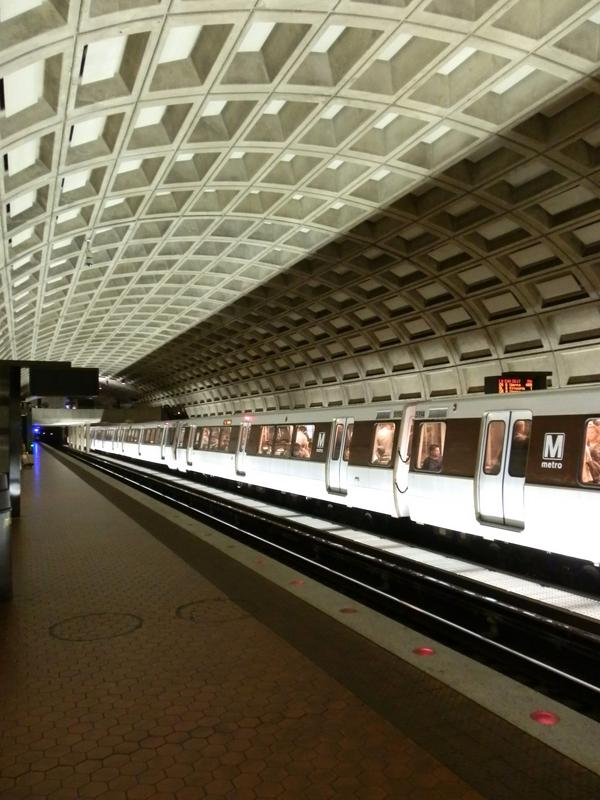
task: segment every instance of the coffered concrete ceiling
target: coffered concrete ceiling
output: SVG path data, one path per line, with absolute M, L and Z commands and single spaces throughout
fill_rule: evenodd
M 600 124 L 600 3 L 596 0 L 170 0 L 0 0 L 0 137 L 3 157 L 0 358 L 66 359 L 135 381 L 154 402 L 180 401 L 201 413 L 219 413 L 235 406 L 257 408 L 480 391 L 484 374 L 517 365 L 550 370 L 555 385 L 599 380 Z

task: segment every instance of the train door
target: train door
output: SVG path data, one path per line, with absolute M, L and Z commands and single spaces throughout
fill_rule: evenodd
M 532 416 L 530 411 L 500 411 L 487 413 L 484 418 L 476 492 L 477 504 L 477 516 L 480 521 L 522 530 L 524 526 L 524 496 L 525 470 L 529 446 L 529 438 Z
M 394 468 L 394 474 L 395 498 L 396 506 L 399 516 L 408 516 L 409 512 L 408 495 L 407 491 L 408 487 L 408 479 L 410 464 L 410 457 L 412 446 L 412 440 L 414 425 L 415 405 L 405 407 L 400 422 L 400 430 L 397 445 L 397 453 Z
M 354 420 L 351 418 L 337 418 L 334 423 L 330 449 L 326 467 L 327 492 L 346 495 L 347 493 L 347 475 L 348 469 L 347 448 L 345 443 L 349 441 Z
M 195 440 L 195 436 L 197 429 L 194 425 L 194 427 L 188 427 L 187 439 L 186 456 L 186 462 L 187 466 L 192 466 L 192 457 Z
M 166 458 L 166 453 L 167 447 L 169 443 L 168 441 L 169 433 L 172 429 L 168 427 L 164 427 L 162 430 L 162 434 L 160 442 L 160 460 L 165 462 Z
M 235 457 L 235 469 L 237 475 L 244 476 L 245 473 L 246 446 L 250 428 L 250 423 L 242 422 L 240 429 L 238 444 Z

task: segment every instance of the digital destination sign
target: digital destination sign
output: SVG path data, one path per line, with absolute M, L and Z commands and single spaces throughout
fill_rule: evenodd
M 538 390 L 547 388 L 547 375 L 550 373 L 540 372 L 533 372 L 531 373 L 505 373 L 499 376 L 494 376 L 486 377 L 484 381 L 484 390 L 486 394 L 496 393 L 505 394 Z

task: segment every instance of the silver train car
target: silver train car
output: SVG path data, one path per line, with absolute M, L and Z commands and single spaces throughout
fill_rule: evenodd
M 397 517 L 409 517 L 414 522 L 584 560 L 600 565 L 600 392 L 597 388 L 567 389 L 422 401 L 412 403 L 300 410 L 185 421 L 70 428 L 67 442 L 75 449 L 110 453 L 184 472 L 194 472 Z

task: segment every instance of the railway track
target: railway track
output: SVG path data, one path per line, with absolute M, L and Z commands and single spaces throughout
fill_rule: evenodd
M 174 475 L 158 472 L 112 457 L 87 454 L 67 449 L 70 456 L 203 522 L 233 539 L 242 542 L 367 605 L 595 719 L 600 720 L 600 623 L 595 621 L 459 575 L 357 542 L 350 542 L 326 530 L 322 530 L 251 507 L 199 483 L 191 486 Z

